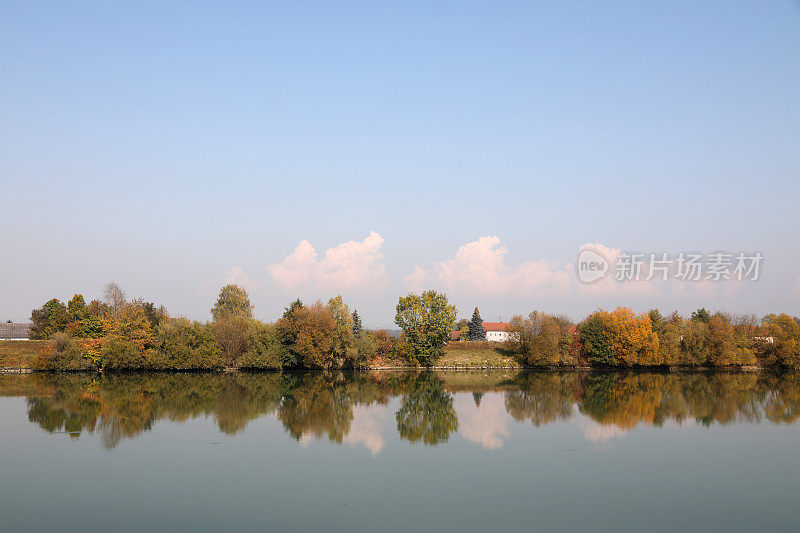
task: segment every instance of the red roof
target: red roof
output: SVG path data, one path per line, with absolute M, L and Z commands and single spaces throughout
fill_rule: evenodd
M 451 332 L 451 340 L 460 340 L 460 331 L 458 330 L 456 330 Z
M 483 322 L 483 326 L 486 332 L 493 331 L 506 331 L 508 327 L 508 323 L 500 322 Z

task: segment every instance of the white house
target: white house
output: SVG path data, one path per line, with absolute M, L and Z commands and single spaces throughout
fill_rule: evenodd
M 483 326 L 486 332 L 486 340 L 491 341 L 500 342 L 508 340 L 509 336 L 508 330 L 508 323 L 500 322 L 483 322 Z

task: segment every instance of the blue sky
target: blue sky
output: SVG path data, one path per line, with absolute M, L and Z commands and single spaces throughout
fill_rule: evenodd
M 86 3 L 0 2 L 0 225 L 0 318 L 27 319 L 31 309 L 51 297 L 69 298 L 75 291 L 97 298 L 104 283 L 116 279 L 129 294 L 164 303 L 172 314 L 205 320 L 218 288 L 226 279 L 247 282 L 259 317 L 273 320 L 295 294 L 309 301 L 342 293 L 370 324 L 390 325 L 397 296 L 414 288 L 407 278 L 417 267 L 428 274 L 423 285 L 446 290 L 465 317 L 476 304 L 489 320 L 537 309 L 579 317 L 595 308 L 627 303 L 641 312 L 651 307 L 687 312 L 698 306 L 761 314 L 772 310 L 799 314 L 800 232 L 800 2 L 786 1 L 739 2 L 381 2 L 202 3 L 194 2 Z M 761 251 L 765 258 L 760 281 L 705 289 L 589 293 L 570 287 L 533 286 L 519 281 L 524 266 L 543 261 L 560 272 L 585 243 L 646 252 Z M 468 261 L 459 259 L 458 249 L 483 237 L 497 237 Z M 316 258 L 284 263 L 303 240 L 314 247 Z M 299 265 L 295 279 L 276 278 L 274 265 Z M 323 259 L 326 250 L 350 242 L 329 258 Z

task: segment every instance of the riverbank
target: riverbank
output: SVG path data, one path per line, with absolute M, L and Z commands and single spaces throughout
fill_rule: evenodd
M 462 371 L 466 370 L 491 371 L 523 370 L 527 368 L 519 363 L 512 354 L 500 347 L 487 343 L 454 343 L 446 347 L 443 354 L 432 367 L 419 367 L 397 360 L 377 359 L 364 370 L 389 371 L 403 371 L 423 369 L 438 371 Z M 33 362 L 36 357 L 53 349 L 53 342 L 46 340 L 25 340 L 21 341 L 3 340 L 0 344 L 0 374 L 9 374 L 28 373 L 36 371 Z M 771 370 L 775 368 L 753 365 L 738 367 L 724 367 L 718 368 L 705 366 L 697 367 L 660 367 L 645 369 L 627 369 L 636 370 L 662 372 L 730 371 L 737 372 L 757 372 Z M 536 368 L 541 371 L 581 371 L 604 370 L 590 366 L 566 367 Z M 226 368 L 219 371 L 236 371 L 241 370 L 236 368 Z
M 475 343 L 471 345 L 464 343 L 447 346 L 444 354 L 437 362 L 434 369 L 501 369 L 506 370 L 524 368 L 506 351 L 489 343 Z M 21 341 L 0 341 L 0 372 L 6 373 L 31 371 L 34 367 L 33 362 L 36 357 L 53 349 L 53 341 L 29 340 Z M 383 370 L 395 369 L 402 370 L 417 368 L 398 360 L 377 360 L 371 364 L 368 369 Z
M 38 356 L 47 353 L 53 349 L 53 345 L 52 341 L 46 340 L 0 340 L 0 372 L 29 372 L 33 367 L 33 361 Z

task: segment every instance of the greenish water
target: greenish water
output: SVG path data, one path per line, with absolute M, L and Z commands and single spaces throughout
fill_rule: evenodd
M 281 374 L 0 375 L 0 531 L 515 531 L 800 531 L 800 381 L 797 375 L 755 374 L 490 373 Z

